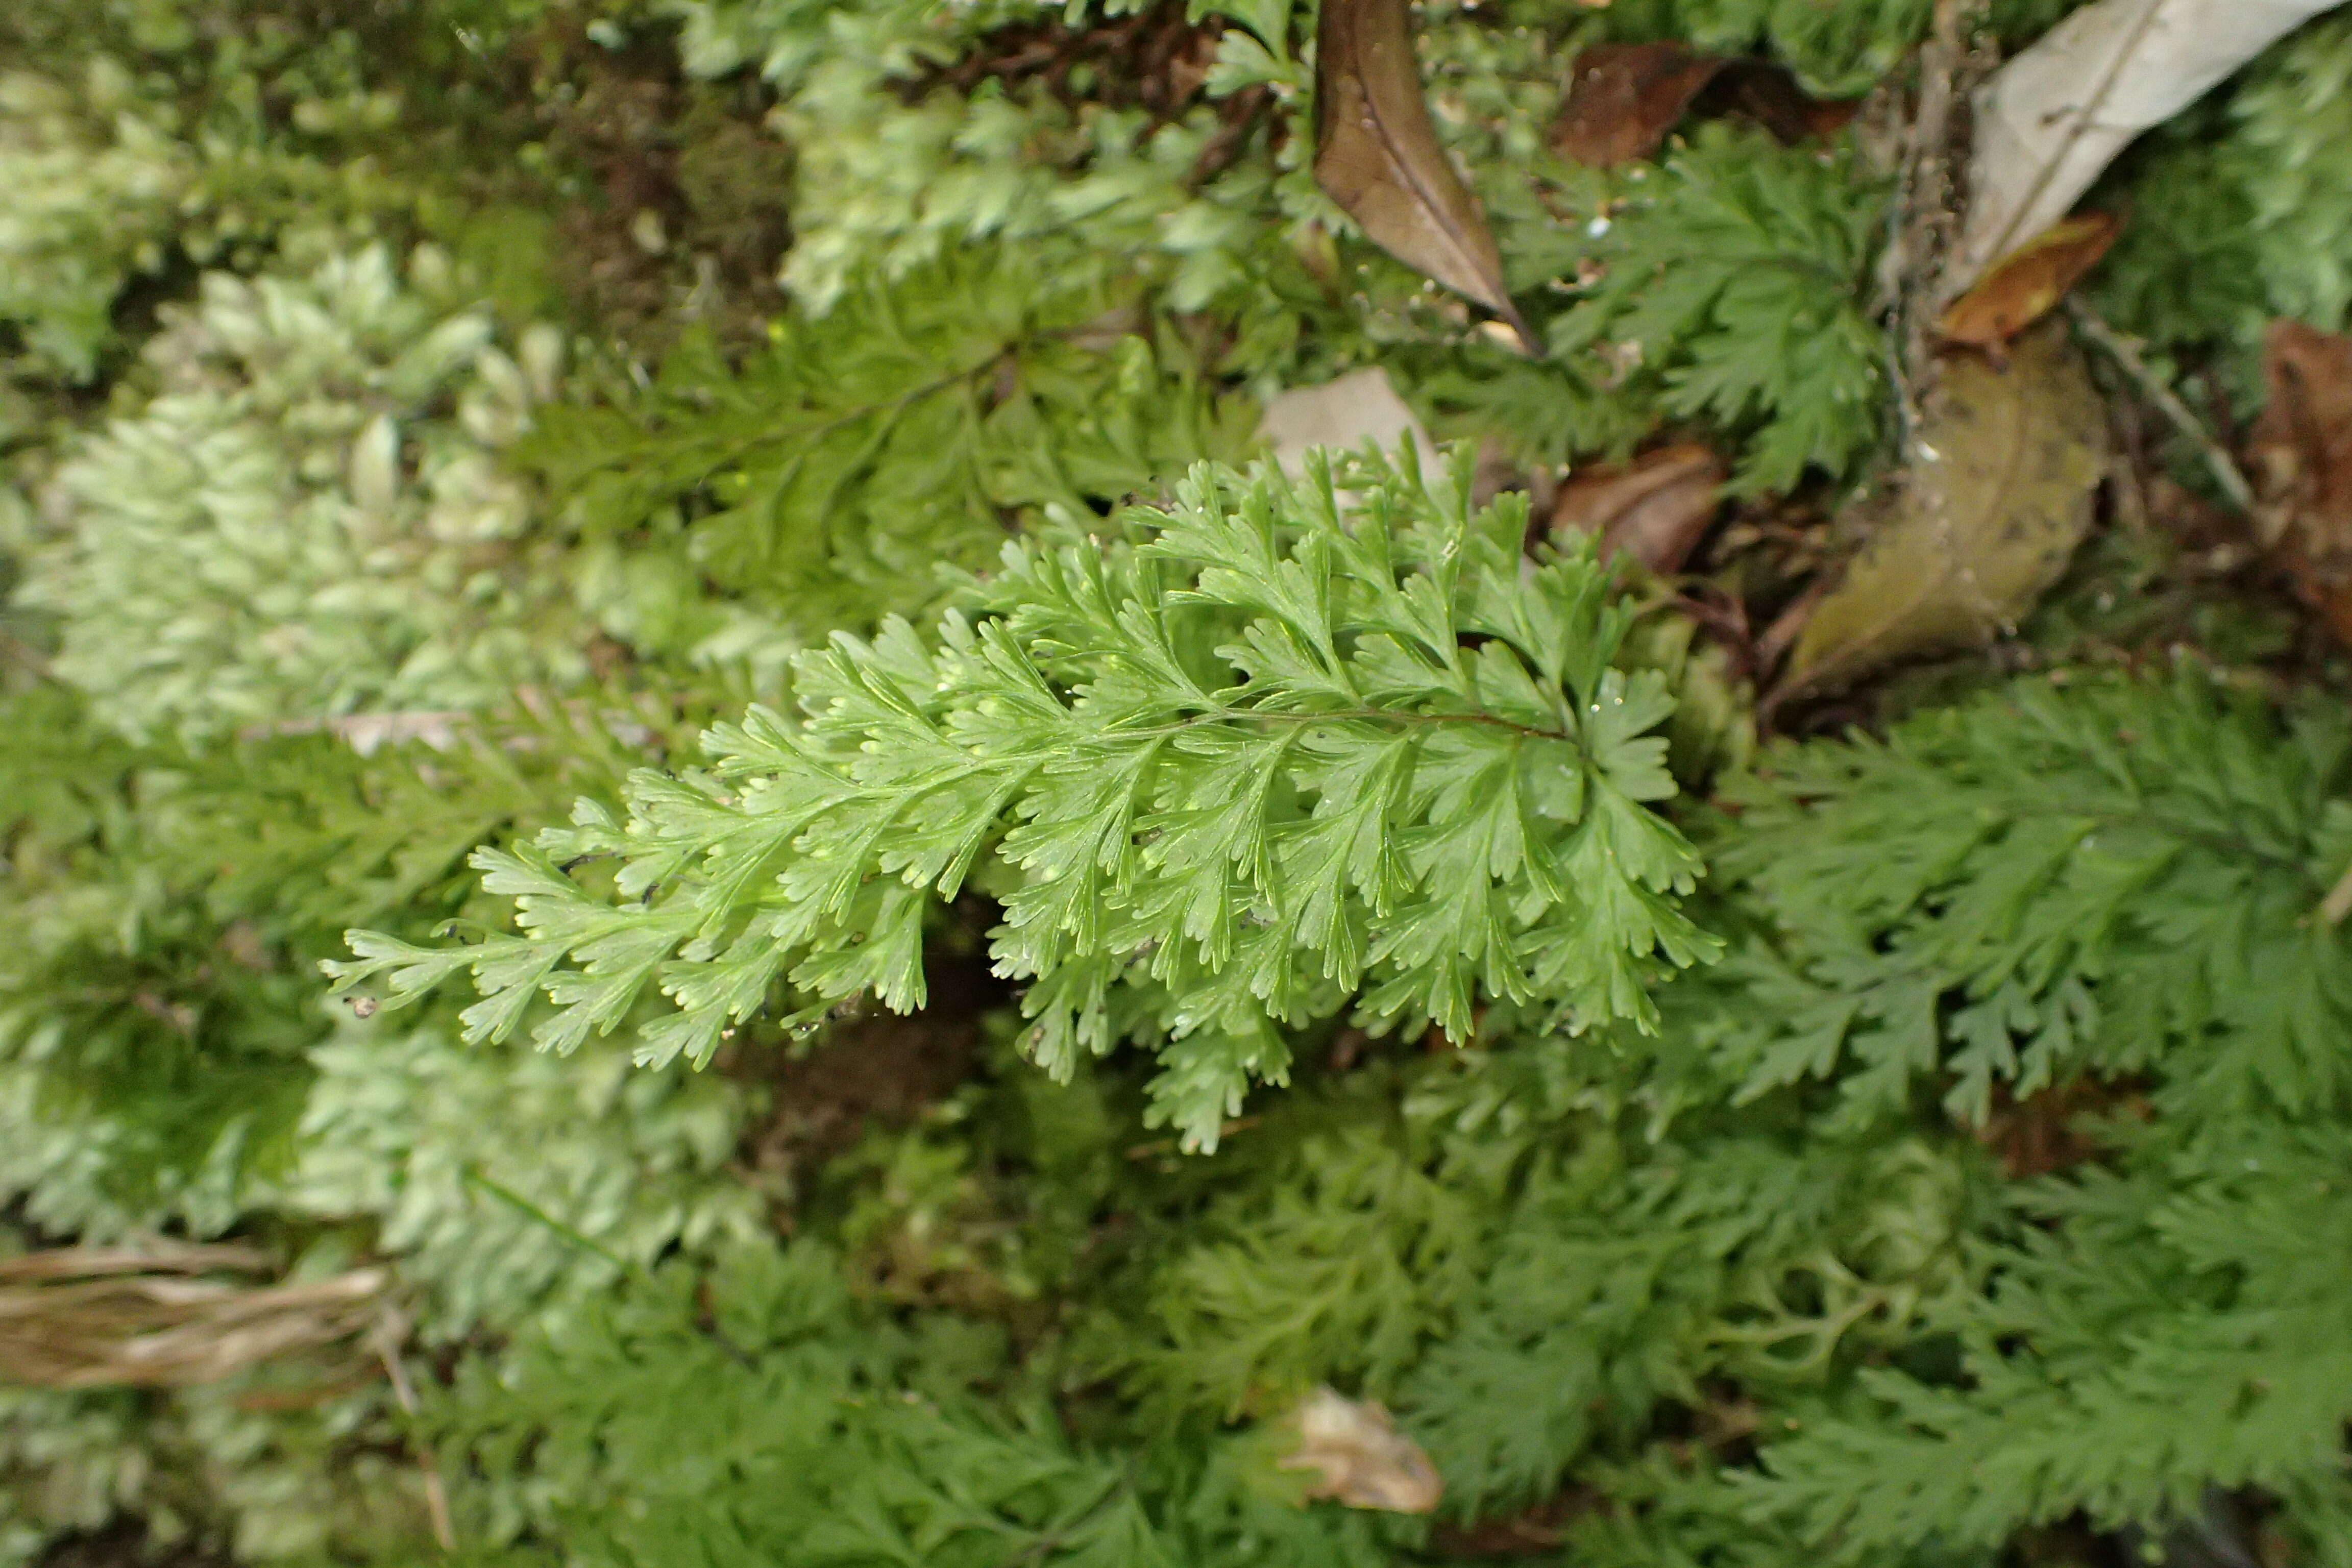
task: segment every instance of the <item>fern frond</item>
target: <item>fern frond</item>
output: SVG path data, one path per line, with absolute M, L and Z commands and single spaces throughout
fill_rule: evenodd
M 1606 269 L 1590 295 L 1551 324 L 1552 347 L 1565 356 L 1605 340 L 1635 346 L 1644 371 L 1660 378 L 1659 405 L 1674 416 L 1702 416 L 1751 437 L 1732 485 L 1739 494 L 1789 489 L 1811 468 L 1847 477 L 1875 439 L 1884 392 L 1882 337 L 1864 310 L 1864 287 L 1879 225 L 1879 201 L 1850 153 L 1827 159 L 1714 125 L 1641 185 L 1625 188 L 1626 212 L 1600 221 L 1591 257 Z
M 1785 969 L 1775 1018 L 1747 1035 L 1748 1094 L 1837 1070 L 1855 1114 L 1880 1114 L 1903 1103 L 1922 1074 L 1949 1072 L 1948 1107 L 1981 1120 L 1997 1082 L 2021 1096 L 2086 1069 L 2109 1074 L 2163 1065 L 2165 1110 L 2213 1124 L 2235 1113 L 2341 1106 L 2352 1087 L 2338 1044 L 2352 1023 L 2343 932 L 2313 914 L 2352 852 L 2352 752 L 2341 716 L 2317 709 L 2291 728 L 2186 676 L 2171 682 L 2020 683 L 1972 705 L 1913 720 L 1886 739 L 1781 750 L 1729 793 L 1742 812 L 1717 855 L 1726 877 L 1747 886 L 1782 935 L 1780 957 L 1758 950 L 1738 963 Z
M 1049 258 L 976 247 L 887 282 L 870 279 L 820 318 L 793 314 L 772 325 L 772 349 L 731 365 L 708 333 L 686 335 L 648 388 L 618 387 L 604 403 L 549 408 L 523 448 L 616 581 L 626 581 L 648 538 L 681 544 L 696 576 L 814 639 L 834 626 L 870 627 L 883 612 L 936 602 L 940 566 L 982 567 L 1002 541 L 1007 521 L 1056 505 L 1078 515 L 1166 484 L 1198 459 L 1239 457 L 1248 443 L 1247 400 L 1218 396 L 1201 374 L 1192 344 L 1160 321 L 1112 259 L 1071 249 Z
M 2209 1488 L 2249 1487 L 2319 1498 L 2341 1485 L 2343 1426 L 2352 1415 L 2352 1322 L 2340 1289 L 2341 1260 L 2351 1241 L 2340 1190 L 2351 1145 L 2341 1124 L 2297 1129 L 2253 1124 L 2213 1149 L 2185 1149 L 2175 1128 L 2125 1137 L 2126 1166 L 2037 1191 L 2026 1205 L 2042 1223 L 1995 1255 L 1997 1289 L 1944 1322 L 1965 1345 L 1965 1384 L 1933 1383 L 1890 1370 L 1864 1373 L 1864 1397 L 1790 1426 L 1794 1435 L 1769 1447 L 1747 1500 L 1751 1518 L 1779 1521 L 1859 1562 L 1883 1547 L 1930 1538 L 1991 1548 L 2016 1528 L 2083 1510 L 2102 1526 L 2193 1512 Z M 1872 1486 L 1853 1487 L 1856 1467 L 1867 1467 Z
M 1675 793 L 1654 728 L 1672 709 L 1661 679 L 1609 668 L 1626 618 L 1589 552 L 1522 568 L 1523 504 L 1472 510 L 1465 468 L 1446 486 L 1425 485 L 1411 457 L 1349 476 L 1363 496 L 1345 511 L 1328 468 L 1301 483 L 1199 468 L 1167 511 L 1129 513 L 1129 540 L 1057 539 L 1007 546 L 1003 572 L 927 639 L 896 620 L 870 642 L 842 634 L 796 664 L 797 722 L 764 710 L 709 733 L 708 773 L 633 778 L 625 823 L 590 806 L 529 850 L 477 856 L 490 890 L 516 896 L 520 931 L 465 952 L 486 996 L 467 1016 L 476 1037 L 504 1037 L 541 990 L 558 1005 L 533 1037 L 558 1049 L 616 1026 L 645 986 L 657 984 L 677 1010 L 644 1029 L 640 1059 L 704 1058 L 784 980 L 807 999 L 788 1022 L 804 1028 L 829 1005 L 866 991 L 900 1011 L 922 1005 L 919 933 L 931 900 L 954 897 L 985 860 L 1006 916 L 991 938 L 997 972 L 1028 983 L 1026 1050 L 1055 1075 L 1134 1034 L 1163 1059 L 1155 1115 L 1206 1148 L 1251 1079 L 1279 1079 L 1285 1055 L 1275 1028 L 1332 1015 L 1360 989 L 1360 1016 L 1379 1029 L 1432 1024 L 1462 1039 L 1482 994 L 1580 1022 L 1654 1016 L 1643 985 L 1656 966 L 1695 963 L 1714 946 L 1675 906 L 1700 869 L 1693 850 L 1649 805 Z M 382 948 L 335 971 L 346 986 L 382 973 L 402 995 L 462 962 Z M 558 867 L 583 853 L 621 856 L 618 905 L 589 894 Z

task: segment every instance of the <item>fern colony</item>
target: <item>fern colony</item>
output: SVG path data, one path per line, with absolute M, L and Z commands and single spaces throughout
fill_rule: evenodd
M 2352 21 L 2319 17 L 2130 152 L 2094 198 L 2132 219 L 2077 298 L 2138 353 L 2102 384 L 2118 436 L 2096 521 L 2063 580 L 1994 645 L 1835 693 L 1772 689 L 1775 616 L 1803 615 L 1912 440 L 1900 132 L 1940 13 L 1907 0 L 1426 3 L 1412 25 L 1434 131 L 1483 209 L 1527 345 L 1380 247 L 1317 183 L 1315 5 L 1118 0 L 22 0 L 0 18 L 0 1563 L 578 1563 L 618 1568 L 1453 1563 L 2352 1565 L 2352 724 L 2325 629 L 2262 576 L 2206 458 L 2263 399 L 2265 325 L 2352 326 Z M 1663 42 L 1776 61 L 1814 134 L 1704 95 L 1652 154 L 1580 163 L 1551 127 L 1584 50 Z M 1717 454 L 1692 565 L 1567 526 L 1569 485 L 1679 441 Z M 1269 454 L 1269 405 L 1371 366 L 1443 441 Z M 1979 64 L 2030 43 L 2068 6 L 1958 8 Z

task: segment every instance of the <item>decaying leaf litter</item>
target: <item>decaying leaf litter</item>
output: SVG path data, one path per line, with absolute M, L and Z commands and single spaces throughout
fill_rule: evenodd
M 2352 647 L 2352 336 L 2320 331 L 2296 321 L 2274 322 L 2266 342 L 2265 372 L 2271 398 L 2250 437 L 2250 459 L 2262 499 L 2258 518 L 2266 537 L 2286 563 L 2295 590 L 2325 620 L 2336 637 Z
M 1813 579 L 1742 652 L 1753 671 L 1778 679 L 1759 708 L 1768 724 L 1782 703 L 1830 694 L 1889 667 L 2010 636 L 2059 578 L 2092 525 L 2113 453 L 2100 391 L 2064 327 L 2045 320 L 2107 253 L 2125 220 L 2113 213 L 2068 211 L 2136 136 L 2182 110 L 2252 57 L 2335 0 L 2280 0 L 2242 7 L 2200 0 L 2097 0 L 1998 69 L 1976 37 L 1983 10 L 1943 0 L 1909 79 L 1884 84 L 1871 104 L 1899 185 L 1876 306 L 1895 328 L 1898 414 L 1894 464 L 1849 500 L 1834 533 L 1853 541 L 1847 563 Z M 1506 292 L 1485 216 L 1431 132 L 1402 0 L 1339 0 L 1321 10 L 1317 180 L 1383 249 L 1487 310 L 1531 349 L 1527 326 Z M 1601 169 L 1654 155 L 1679 122 L 1698 114 L 1742 113 L 1785 142 L 1838 132 L 1856 106 L 1812 101 L 1779 64 L 1657 43 L 1597 46 L 1574 60 L 1549 139 L 1560 155 Z M 2335 437 L 2352 372 L 2324 335 L 2285 321 L 2273 329 L 2268 360 L 2272 401 L 2248 454 L 2264 477 L 2263 505 L 2250 518 L 2305 602 L 2352 642 L 2352 532 L 2336 480 L 2352 470 Z M 1627 463 L 1590 465 L 1554 488 L 1553 527 L 1591 533 L 1654 574 L 1681 572 L 1719 517 L 1722 463 L 1702 446 L 1666 430 Z M 1391 437 L 1403 428 L 1391 391 L 1358 372 L 1352 397 L 1306 389 L 1274 401 L 1266 429 L 1290 451 L 1306 419 L 1334 447 Z M 2227 498 L 2243 511 L 2252 498 L 2226 448 L 2105 324 L 2076 307 L 2072 317 L 2163 418 L 2205 452 Z

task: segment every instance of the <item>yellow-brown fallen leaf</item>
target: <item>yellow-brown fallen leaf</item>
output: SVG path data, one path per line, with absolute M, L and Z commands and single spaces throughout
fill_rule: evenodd
M 1524 324 L 1504 287 L 1499 251 L 1481 210 L 1437 141 L 1425 100 L 1411 35 L 1408 0 L 1325 0 L 1318 19 L 1314 174 L 1319 186 L 1360 224 L 1367 236 L 1399 260 L 1490 310 L 1510 325 L 1522 346 L 1533 349 Z
M 1645 453 L 1626 465 L 1597 464 L 1578 469 L 1559 490 L 1551 516 L 1552 529 L 1600 535 L 1603 557 L 1623 552 L 1654 573 L 1667 574 L 1678 571 L 1718 512 L 1727 468 L 1713 449 L 1696 442 L 1683 442 Z
M 1349 1400 L 1326 1385 L 1307 1394 L 1289 1418 L 1299 1431 L 1299 1447 L 1277 1462 L 1282 1469 L 1316 1469 L 1322 1473 L 1307 1495 L 1335 1500 L 1351 1508 L 1410 1513 L 1433 1512 L 1443 1496 L 1443 1482 L 1420 1447 L 1395 1431 L 1387 1411 L 1376 1402 Z
M 1917 458 L 1897 502 L 1875 528 L 1838 584 L 1822 595 L 1795 639 L 1780 697 L 1839 688 L 1873 669 L 1903 659 L 1980 643 L 2008 629 L 2057 578 L 2091 521 L 2094 493 L 2107 467 L 2107 430 L 2103 405 L 2062 324 L 2044 322 L 2020 338 L 2005 368 L 1968 354 L 1950 362 L 1917 435 Z
M 2088 214 L 2063 220 L 1998 262 L 1980 280 L 1946 311 L 1937 329 L 1949 342 L 1995 350 L 2049 312 L 2105 255 L 2121 229 L 2120 220 L 2107 214 Z
M 2250 436 L 2249 453 L 2252 480 L 2300 596 L 2323 616 L 2337 639 L 2352 647 L 2352 337 L 2318 331 L 2296 321 L 2273 321 L 2265 338 L 2266 406 Z

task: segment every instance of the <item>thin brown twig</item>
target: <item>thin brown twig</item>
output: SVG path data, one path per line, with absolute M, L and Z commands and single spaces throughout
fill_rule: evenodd
M 2104 351 L 2187 440 L 2198 447 L 2217 484 L 2239 510 L 2259 521 L 2261 516 L 2252 487 L 2230 453 L 2175 391 L 2147 365 L 2131 342 L 2114 331 L 2089 305 L 2072 296 L 2064 302 L 2068 314 L 2083 335 Z
M 1902 461 L 1913 460 L 1912 441 L 1934 365 L 1928 325 L 1937 310 L 1946 261 L 1958 231 L 1956 113 L 1963 101 L 1969 35 L 1981 0 L 1937 0 L 1930 36 L 1918 50 L 1916 100 L 1902 133 L 1895 196 L 1889 207 L 1889 232 L 1878 277 L 1876 310 L 1889 321 L 1888 340 L 1900 418 L 1899 445 Z
M 389 1308 L 379 1320 L 372 1341 L 394 1388 L 395 1398 L 404 1413 L 413 1420 L 419 1414 L 419 1402 L 402 1359 L 399 1348 L 406 1334 L 406 1322 Z M 445 1487 L 430 1447 L 412 1444 L 423 1479 L 427 1511 L 436 1542 L 444 1553 L 456 1551 L 457 1542 Z

